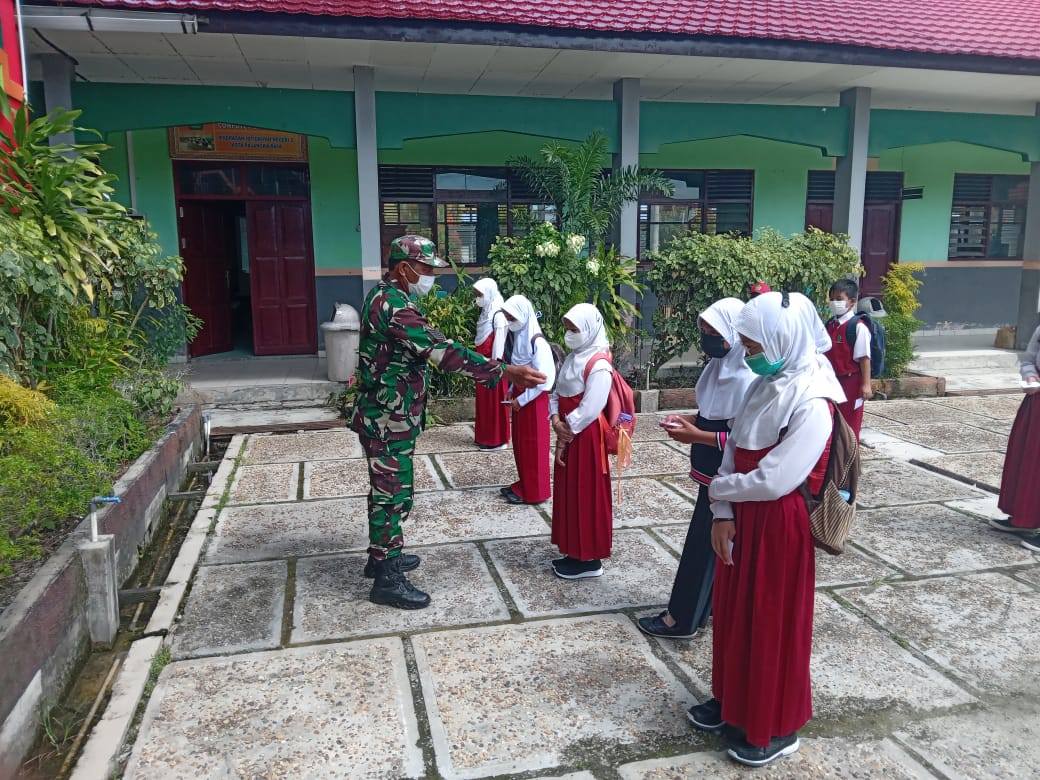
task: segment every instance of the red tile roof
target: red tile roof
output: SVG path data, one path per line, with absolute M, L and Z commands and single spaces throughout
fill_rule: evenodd
M 380 19 L 456 22 L 485 25 L 518 25 L 555 30 L 700 36 L 827 44 L 911 52 L 1040 60 L 1040 0 L 71 0 L 82 5 L 159 10 L 257 12 Z

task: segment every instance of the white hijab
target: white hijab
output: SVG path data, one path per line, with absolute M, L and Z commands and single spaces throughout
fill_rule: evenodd
M 511 361 L 512 365 L 523 366 L 532 365 L 534 358 L 533 339 L 542 333 L 533 305 L 527 298 L 521 295 L 514 295 L 504 302 L 501 308 L 521 324 L 521 328 L 513 333 L 514 341 Z
M 775 445 L 795 411 L 805 402 L 814 398 L 825 398 L 841 404 L 846 398 L 832 371 L 820 364 L 818 333 L 806 309 L 815 309 L 810 301 L 799 293 L 789 293 L 789 307 L 782 306 L 783 295 L 777 291 L 757 296 L 743 308 L 737 323 L 737 332 L 763 345 L 765 357 L 772 363 L 782 358 L 785 362 L 781 370 L 773 376 L 757 378 L 748 390 L 744 403 L 736 415 L 731 435 L 735 445 L 744 449 L 759 450 Z
M 737 320 L 745 304 L 737 298 L 724 298 L 714 303 L 700 314 L 700 318 L 717 331 L 732 347 L 724 357 L 709 359 L 696 385 L 697 400 L 700 414 L 711 420 L 728 420 L 733 418 L 743 401 L 747 390 L 756 377 L 744 361 L 745 351 L 737 330 Z
M 497 312 L 503 308 L 504 301 L 496 282 L 490 278 L 484 278 L 477 281 L 473 286 L 474 290 L 481 294 L 480 311 L 476 327 L 476 345 L 482 345 L 494 330 L 494 318 Z
M 559 396 L 571 397 L 584 393 L 585 383 L 584 373 L 589 360 L 597 354 L 610 351 L 610 345 L 601 313 L 592 304 L 582 303 L 573 307 L 566 313 L 564 318 L 577 327 L 582 335 L 582 345 L 569 353 L 562 364 L 556 384 L 556 391 Z M 595 371 L 608 370 L 609 366 L 604 364 L 603 368 L 594 368 Z

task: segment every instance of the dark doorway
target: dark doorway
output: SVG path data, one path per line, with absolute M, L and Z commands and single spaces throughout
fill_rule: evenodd
M 232 351 L 260 355 L 314 354 L 317 350 L 315 284 L 307 166 L 263 163 L 175 162 L 181 252 L 185 261 L 184 302 L 203 322 L 202 330 L 188 349 L 191 357 Z

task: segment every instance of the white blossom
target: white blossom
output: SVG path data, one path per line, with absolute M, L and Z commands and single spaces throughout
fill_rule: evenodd
M 540 257 L 554 257 L 558 255 L 561 247 L 556 243 L 551 241 L 547 241 L 536 245 L 534 250 L 536 255 Z
M 597 260 L 590 258 L 587 262 L 586 266 L 588 271 L 593 275 L 597 275 L 600 270 L 600 264 Z
M 586 241 L 584 236 L 577 234 L 569 235 L 566 240 L 569 248 L 573 253 L 577 254 L 581 252 L 585 246 Z

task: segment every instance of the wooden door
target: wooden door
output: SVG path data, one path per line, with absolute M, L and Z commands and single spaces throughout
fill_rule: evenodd
M 312 248 L 310 208 L 308 203 L 291 201 L 252 201 L 247 204 L 254 345 L 255 355 L 313 354 L 317 352 L 317 335 L 314 268 Z
M 232 350 L 230 273 L 234 255 L 233 221 L 229 210 L 221 204 L 201 202 L 182 202 L 178 208 L 178 224 L 181 252 L 185 267 L 183 286 L 184 302 L 203 323 L 201 330 L 189 346 L 189 356 L 194 357 Z
M 861 285 L 863 295 L 880 295 L 882 288 L 882 277 L 897 259 L 899 203 L 890 203 L 865 204 L 863 239 L 861 257 L 866 272 Z
M 832 232 L 833 220 L 833 204 L 825 202 L 809 202 L 806 207 L 806 218 L 805 222 L 806 228 L 814 227 L 825 232 Z

